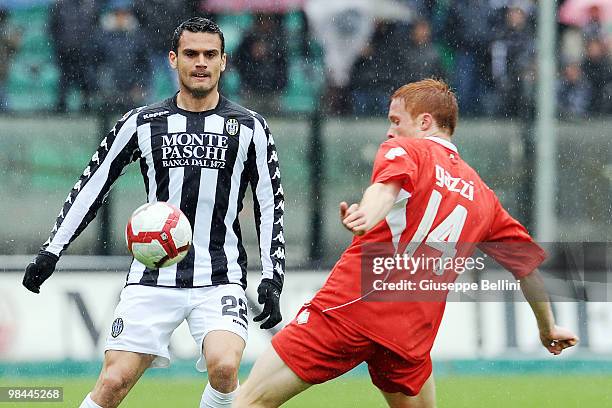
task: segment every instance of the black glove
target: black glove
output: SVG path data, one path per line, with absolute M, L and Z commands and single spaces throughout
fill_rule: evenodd
M 27 265 L 22 283 L 29 291 L 36 293 L 40 293 L 40 287 L 44 281 L 48 279 L 54 271 L 59 257 L 47 251 L 41 251 L 31 263 Z
M 272 279 L 264 278 L 261 282 L 258 288 L 258 301 L 260 304 L 264 304 L 263 311 L 253 319 L 256 323 L 268 318 L 260 327 L 262 329 L 269 329 L 277 325 L 282 319 L 279 302 L 281 290 L 280 285 Z

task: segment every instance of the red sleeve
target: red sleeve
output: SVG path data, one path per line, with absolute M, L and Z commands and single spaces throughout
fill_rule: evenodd
M 512 273 L 517 279 L 525 276 L 529 274 L 534 270 L 546 259 L 547 255 L 543 249 L 534 241 L 527 231 L 526 228 L 515 219 L 502 207 L 496 196 L 495 199 L 495 212 L 494 217 L 487 235 L 483 241 L 478 246 L 481 250 L 496 260 L 499 264 Z
M 417 162 L 418 156 L 413 148 L 405 143 L 400 143 L 398 140 L 393 139 L 383 142 L 378 151 L 374 164 L 371 183 L 384 183 L 391 180 L 395 180 L 401 182 L 405 190 L 412 193 L 416 184 L 418 168 Z

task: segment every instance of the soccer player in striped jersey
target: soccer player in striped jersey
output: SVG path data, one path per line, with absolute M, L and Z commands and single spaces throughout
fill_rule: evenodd
M 52 273 L 61 254 L 92 220 L 114 182 L 130 162 L 139 161 L 149 202 L 166 201 L 180 208 L 193 226 L 193 244 L 184 260 L 170 267 L 150 270 L 134 259 L 130 268 L 106 343 L 103 367 L 95 387 L 82 403 L 82 407 L 117 407 L 147 368 L 168 366 L 170 361 L 168 346 L 173 332 L 185 319 L 202 353 L 196 367 L 201 371 L 208 370 L 209 381 L 202 396 L 200 407 L 229 407 L 238 386 L 237 373 L 247 338 L 247 303 L 245 294 L 247 261 L 238 218 L 247 186 L 252 187 L 262 267 L 262 278 L 258 288 L 259 302 L 265 305 L 255 321 L 265 320 L 261 327 L 267 330 L 281 321 L 279 302 L 284 276 L 283 197 L 277 152 L 268 126 L 263 117 L 224 98 L 218 91 L 219 78 L 226 66 L 223 34 L 217 24 L 207 19 L 195 17 L 183 22 L 174 32 L 168 61 L 178 71 L 180 90 L 175 96 L 156 104 L 135 109 L 125 114 L 101 143 L 84 172 L 66 199 L 50 236 L 33 262 L 27 266 L 23 285 L 38 294 L 41 285 Z
M 398 296 L 391 291 L 379 292 L 364 284 L 372 271 L 368 253 L 382 254 L 392 261 L 395 256 L 405 254 L 413 259 L 429 253 L 429 258 L 464 259 L 470 257 L 476 246 L 494 258 L 522 282 L 520 286 L 531 306 L 537 321 L 541 344 L 555 356 L 579 341 L 570 330 L 557 326 L 537 267 L 545 257 L 543 250 L 534 242 L 524 227 L 507 213 L 494 193 L 461 157 L 451 138 L 457 122 L 458 110 L 455 95 L 444 82 L 429 79 L 401 86 L 392 96 L 389 112 L 388 140 L 381 144 L 374 162 L 372 181 L 359 204 L 340 203 L 340 215 L 344 226 L 356 236 L 334 267 L 322 288 L 299 312 L 296 318 L 272 338 L 272 346 L 259 357 L 235 402 L 234 407 L 276 407 L 308 387 L 336 378 L 365 360 L 373 383 L 382 393 L 391 408 L 435 408 L 435 392 L 430 352 L 444 312 L 447 290 L 439 293 L 407 292 Z M 459 272 L 450 268 L 441 271 L 425 269 L 415 270 L 413 283 L 431 281 L 453 283 Z M 391 269 L 383 281 L 395 284 L 411 274 Z

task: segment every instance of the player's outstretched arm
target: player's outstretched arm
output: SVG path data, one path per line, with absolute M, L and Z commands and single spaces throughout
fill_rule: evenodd
M 537 269 L 521 279 L 521 288 L 532 309 L 537 321 L 541 341 L 543 345 L 551 354 L 558 355 L 565 349 L 578 344 L 579 338 L 570 330 L 556 325 L 547 293 L 541 276 Z
M 112 185 L 121 174 L 126 165 L 138 158 L 139 154 L 136 132 L 136 109 L 124 115 L 102 141 L 82 174 L 68 195 L 59 213 L 48 240 L 44 243 L 35 259 L 27 265 L 22 283 L 30 292 L 39 293 L 41 285 L 51 276 L 62 253 L 80 234 L 94 218 L 98 210 L 101 206 Z
M 353 204 L 349 207 L 345 201 L 340 204 L 340 216 L 344 226 L 355 235 L 362 235 L 384 219 L 392 208 L 395 202 L 401 187 L 400 183 L 392 180 L 384 183 L 374 183 L 367 188 L 364 194 L 360 204 Z
M 260 327 L 264 329 L 270 329 L 282 321 L 280 306 L 280 297 L 284 280 L 285 258 L 285 245 L 283 219 L 284 215 L 284 194 L 281 182 L 279 161 L 273 138 L 269 128 L 262 117 L 256 115 L 254 132 L 252 141 L 254 149 L 249 149 L 249 158 L 250 180 L 253 193 L 255 220 L 260 246 L 260 251 L 262 266 L 262 279 L 258 288 L 258 302 L 264 306 L 262 312 L 254 318 L 254 322 L 265 321 Z

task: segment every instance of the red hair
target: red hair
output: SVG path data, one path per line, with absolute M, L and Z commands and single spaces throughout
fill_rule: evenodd
M 404 85 L 394 92 L 391 99 L 399 98 L 404 101 L 406 111 L 413 117 L 426 113 L 431 114 L 439 128 L 448 130 L 451 136 L 454 132 L 458 119 L 458 106 L 455 94 L 444 81 L 431 78 Z

